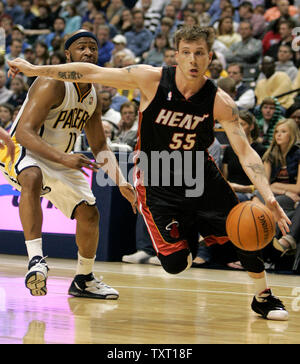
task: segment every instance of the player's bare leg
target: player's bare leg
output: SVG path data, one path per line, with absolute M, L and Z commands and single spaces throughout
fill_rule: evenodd
M 74 216 L 77 221 L 76 234 L 76 241 L 78 248 L 78 260 L 77 264 L 76 275 L 69 289 L 69 294 L 78 297 L 82 297 L 102 299 L 118 299 L 119 294 L 116 290 L 103 283 L 102 281 L 95 278 L 93 272 L 94 263 L 99 239 L 99 213 L 96 206 L 89 206 L 83 203 L 76 208 Z
M 46 284 L 47 280 L 48 266 L 43 258 L 42 245 L 42 222 L 43 218 L 40 199 L 40 194 L 42 186 L 42 174 L 40 169 L 36 167 L 31 167 L 22 171 L 18 177 L 19 182 L 22 188 L 19 205 L 19 213 L 24 233 L 26 246 L 29 258 L 28 271 L 25 277 L 25 284 L 33 296 L 43 296 L 47 294 Z

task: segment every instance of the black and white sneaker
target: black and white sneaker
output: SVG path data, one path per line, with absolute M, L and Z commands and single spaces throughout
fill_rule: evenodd
M 266 289 L 261 295 L 258 299 L 254 296 L 251 306 L 252 310 L 257 313 L 261 315 L 263 318 L 271 320 L 284 321 L 288 320 L 288 313 L 280 299 L 272 295 L 271 289 Z
M 103 279 L 99 280 L 95 278 L 93 273 L 86 275 L 76 275 L 73 280 L 69 289 L 68 293 L 73 296 L 78 297 L 90 298 L 103 299 L 112 299 L 110 300 L 118 299 L 119 295 L 118 291 L 105 284 L 102 280 Z
M 40 256 L 34 256 L 30 261 L 28 267 L 28 271 L 25 277 L 25 285 L 30 291 L 31 295 L 36 296 L 43 296 L 47 294 L 47 289 L 46 285 L 48 274 L 49 269 L 46 262 L 44 258 Z

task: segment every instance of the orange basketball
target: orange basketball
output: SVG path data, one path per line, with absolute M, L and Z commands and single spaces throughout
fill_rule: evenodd
M 232 243 L 242 250 L 253 251 L 263 249 L 273 238 L 275 234 L 275 221 L 271 212 L 266 206 L 254 203 L 250 201 L 246 201 L 238 204 L 230 211 L 226 221 L 226 228 L 227 234 Z

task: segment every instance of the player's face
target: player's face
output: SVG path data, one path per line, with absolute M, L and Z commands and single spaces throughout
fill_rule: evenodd
M 97 64 L 98 56 L 98 47 L 96 42 L 94 39 L 86 37 L 82 37 L 82 38 L 77 39 L 70 47 L 66 52 L 66 56 L 68 61 L 71 62 L 85 62 L 90 63 Z
M 203 77 L 207 69 L 212 57 L 212 53 L 208 51 L 208 48 L 205 40 L 199 39 L 200 40 L 190 42 L 184 41 L 180 41 L 178 50 L 176 53 L 176 59 L 178 66 L 185 77 L 189 80 L 196 80 Z

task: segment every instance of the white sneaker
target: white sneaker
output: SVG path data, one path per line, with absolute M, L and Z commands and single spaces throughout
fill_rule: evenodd
M 119 292 L 113 288 L 107 285 L 101 280 L 96 279 L 93 273 L 86 275 L 76 275 L 73 280 L 69 289 L 68 293 L 73 296 L 78 297 L 92 298 L 103 299 L 118 299 L 119 295 Z
M 148 263 L 149 258 L 152 256 L 144 251 L 137 251 L 136 253 L 129 255 L 125 255 L 122 257 L 122 261 L 128 263 L 139 264 L 143 264 Z
M 25 285 L 30 291 L 31 295 L 36 296 L 43 296 L 47 294 L 47 289 L 46 285 L 48 274 L 49 269 L 46 262 L 44 258 L 40 256 L 34 256 L 30 261 L 28 267 L 28 271 L 25 277 Z
M 159 265 L 160 267 L 161 263 L 158 257 L 156 256 L 152 256 L 148 259 L 148 263 L 154 265 Z

